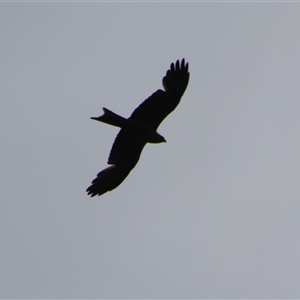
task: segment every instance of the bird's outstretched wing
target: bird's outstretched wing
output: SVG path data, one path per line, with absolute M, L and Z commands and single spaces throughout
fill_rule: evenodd
M 130 119 L 142 121 L 154 129 L 158 129 L 157 128 L 167 115 L 171 113 L 175 109 L 179 103 L 182 96 L 188 84 L 189 78 L 188 65 L 183 58 L 182 61 L 177 60 L 175 64 L 173 62 L 170 67 L 162 81 L 163 85 L 165 91 L 161 90 L 158 90 L 154 93 L 136 108 L 130 117 Z
M 121 129 L 118 134 L 114 142 L 109 156 L 108 163 L 112 165 L 99 173 L 96 178 L 92 181 L 92 185 L 87 189 L 87 193 L 92 197 L 97 195 L 99 196 L 105 193 L 114 189 L 121 184 L 135 166 L 139 159 L 143 148 L 145 146 L 146 142 L 141 141 L 134 138 L 125 131 L 126 130 Z
M 93 197 L 97 195 L 100 196 L 105 193 L 114 189 L 121 184 L 128 175 L 132 169 L 133 168 L 127 168 L 127 166 L 118 166 L 114 165 L 105 169 L 98 173 L 96 178 L 92 181 L 92 185 L 87 188 L 87 194 Z
M 113 165 L 126 165 L 129 167 L 134 168 L 140 157 L 141 152 L 146 144 L 146 142 L 139 140 L 135 138 L 123 129 L 121 129 L 117 135 L 114 142 L 109 155 L 108 162 L 106 163 Z

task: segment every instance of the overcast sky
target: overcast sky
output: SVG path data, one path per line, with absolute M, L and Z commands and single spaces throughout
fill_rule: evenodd
M 6 298 L 300 298 L 300 83 L 300 3 L 0 3 L 1 113 L 1 297 Z M 146 146 L 136 167 L 118 189 L 99 197 L 89 198 L 85 191 L 98 172 L 105 167 L 110 149 L 118 130 L 114 127 L 88 119 L 102 114 L 102 106 L 126 117 L 147 97 L 162 86 L 161 80 L 171 63 L 184 57 L 190 64 L 190 83 L 179 105 L 157 130 L 168 140 L 166 144 Z

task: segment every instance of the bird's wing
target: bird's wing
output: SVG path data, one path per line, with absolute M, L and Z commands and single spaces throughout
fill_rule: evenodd
M 139 159 L 144 146 L 145 146 L 146 142 L 137 139 L 128 133 L 123 129 L 121 129 L 116 137 L 111 150 L 108 160 L 108 164 L 117 165 L 127 166 L 132 169 L 135 166 Z
M 117 166 L 113 165 L 103 170 L 97 174 L 97 176 L 92 182 L 91 186 L 88 187 L 86 191 L 91 197 L 93 197 L 97 195 L 99 196 L 105 193 L 114 189 L 121 184 L 131 171 L 131 168 L 121 167 L 123 166 Z
M 142 141 L 136 139 L 121 128 L 113 144 L 109 157 L 108 162 L 111 166 L 101 171 L 93 181 L 90 187 L 88 187 L 87 192 L 91 197 L 98 195 L 99 196 L 105 193 L 114 189 L 121 184 L 135 166 L 138 161 L 143 148 L 146 143 Z
M 188 84 L 189 78 L 188 65 L 183 58 L 182 61 L 177 60 L 175 64 L 172 63 L 163 80 L 163 86 L 165 91 L 161 90 L 158 90 L 154 93 L 141 104 L 136 108 L 130 117 L 130 119 L 142 121 L 154 129 L 156 129 L 166 116 L 170 113 L 176 108 L 179 103 L 182 96 Z

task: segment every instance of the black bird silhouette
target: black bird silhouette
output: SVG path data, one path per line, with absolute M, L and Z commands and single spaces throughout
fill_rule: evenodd
M 164 91 L 160 89 L 155 92 L 135 109 L 128 119 L 122 117 L 103 107 L 104 115 L 97 117 L 92 117 L 92 119 L 116 126 L 121 128 L 113 144 L 108 160 L 109 167 L 100 172 L 87 189 L 87 193 L 92 197 L 97 195 L 99 196 L 114 189 L 120 185 L 137 163 L 144 146 L 148 143 L 157 143 L 166 142 L 163 136 L 157 133 L 157 129 L 160 124 L 177 106 L 186 89 L 189 79 L 188 65 L 183 58 L 182 61 L 177 60 L 175 64 L 171 63 L 170 67 L 162 81 Z

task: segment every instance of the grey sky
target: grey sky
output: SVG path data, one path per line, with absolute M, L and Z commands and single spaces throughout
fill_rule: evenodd
M 1 281 L 1 298 L 300 298 L 300 156 L 300 84 L 300 3 L 0 3 L 1 81 Z M 162 124 L 158 130 L 167 140 L 166 144 L 146 146 L 139 163 L 119 188 L 98 198 L 87 198 L 85 191 L 96 174 L 105 166 L 117 129 L 88 119 L 102 113 L 103 106 L 127 117 L 137 105 L 161 86 L 161 80 L 172 61 L 185 57 L 190 65 L 190 82 L 179 106 Z

